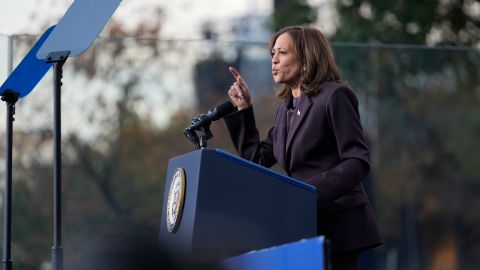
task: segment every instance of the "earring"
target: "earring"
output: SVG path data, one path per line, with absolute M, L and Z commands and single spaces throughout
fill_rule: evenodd
M 306 71 L 306 67 L 303 67 L 302 70 L 305 71 Z

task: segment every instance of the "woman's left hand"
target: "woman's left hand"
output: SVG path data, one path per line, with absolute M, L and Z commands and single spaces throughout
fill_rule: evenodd
M 238 110 L 242 110 L 250 106 L 251 106 L 250 97 L 248 86 L 246 82 L 240 74 L 235 68 L 229 66 L 229 70 L 234 77 L 235 77 L 236 81 L 237 82 L 233 83 L 228 92 L 229 97 L 237 108 Z

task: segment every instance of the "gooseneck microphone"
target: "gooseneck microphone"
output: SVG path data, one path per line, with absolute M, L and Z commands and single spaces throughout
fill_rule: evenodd
M 187 128 L 192 129 L 198 129 L 203 126 L 207 126 L 211 124 L 212 121 L 215 121 L 233 112 L 234 111 L 234 107 L 230 101 L 226 101 L 220 105 L 208 111 L 207 114 L 201 114 L 193 119 L 191 125 Z
M 198 149 L 206 147 L 206 141 L 214 136 L 213 135 L 209 128 L 212 121 L 216 121 L 233 112 L 234 108 L 233 104 L 229 100 L 210 110 L 205 114 L 201 114 L 197 117 L 193 118 L 191 124 L 183 131 L 186 136 Z M 200 131 L 202 133 L 200 137 L 197 135 L 196 131 Z

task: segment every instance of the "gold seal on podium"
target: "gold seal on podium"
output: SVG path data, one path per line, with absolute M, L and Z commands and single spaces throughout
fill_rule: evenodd
M 185 185 L 186 187 L 185 173 L 183 168 L 177 168 L 174 173 L 172 179 L 168 195 L 167 206 L 166 220 L 167 226 L 167 230 L 171 233 L 175 233 L 179 226 L 182 214 L 185 197 Z

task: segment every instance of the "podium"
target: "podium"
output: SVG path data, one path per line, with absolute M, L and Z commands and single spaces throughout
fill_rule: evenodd
M 330 255 L 329 242 L 323 235 L 308 239 L 304 239 L 291 243 L 270 248 L 252 252 L 229 258 L 221 262 L 221 270 L 264 270 L 268 269 L 283 270 L 330 270 L 330 264 L 329 257 Z
M 169 162 L 167 173 L 160 231 L 160 244 L 170 250 L 209 260 L 217 260 L 241 254 L 256 249 L 261 249 L 317 236 L 316 195 L 315 187 L 240 158 L 219 149 L 202 149 L 173 158 Z

